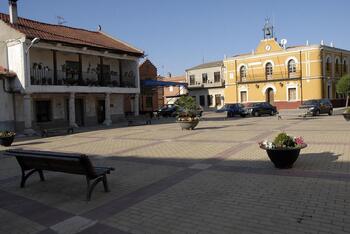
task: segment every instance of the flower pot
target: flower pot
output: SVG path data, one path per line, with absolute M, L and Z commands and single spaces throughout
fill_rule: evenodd
M 13 143 L 15 136 L 9 136 L 7 137 L 1 137 L 0 140 L 0 145 L 7 147 L 11 146 L 12 142 Z
M 343 113 L 343 116 L 346 121 L 350 121 L 350 113 Z
M 198 125 L 199 121 L 199 119 L 195 119 L 193 120 L 180 120 L 182 121 L 178 120 L 177 122 L 179 123 L 182 130 L 184 129 L 188 130 L 192 130 Z
M 261 146 L 259 147 L 267 151 L 268 156 L 276 168 L 283 169 L 293 168 L 292 167 L 294 163 L 297 159 L 300 153 L 300 150 L 308 146 L 306 144 L 293 148 L 275 148 L 271 149 L 264 147 L 266 146 Z

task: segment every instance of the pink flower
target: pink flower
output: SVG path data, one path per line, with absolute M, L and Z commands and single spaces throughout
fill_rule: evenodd
M 295 138 L 295 142 L 297 145 L 301 145 L 305 144 L 304 139 L 300 136 Z

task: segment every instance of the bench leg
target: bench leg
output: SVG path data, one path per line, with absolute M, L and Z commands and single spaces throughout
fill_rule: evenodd
M 86 180 L 87 178 L 87 194 L 86 198 L 88 202 L 89 201 L 91 200 L 91 196 L 94 189 L 96 185 L 100 182 L 104 180 L 103 177 L 104 176 L 102 176 L 97 178 L 92 182 L 94 183 L 90 184 L 91 178 L 90 180 L 87 176 Z
M 103 183 L 105 192 L 110 192 L 107 180 L 107 176 L 105 174 L 103 177 Z
M 38 172 L 41 180 L 42 181 L 46 180 L 44 178 L 43 172 L 42 170 L 34 169 L 29 172 L 30 173 L 25 174 L 25 172 L 22 168 L 22 177 L 20 187 L 23 188 L 25 187 L 25 183 L 26 181 L 33 173 Z

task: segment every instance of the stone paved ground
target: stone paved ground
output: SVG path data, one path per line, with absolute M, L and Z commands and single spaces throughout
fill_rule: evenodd
M 280 120 L 275 117 L 246 118 L 225 120 L 221 115 L 207 114 L 194 131 L 182 131 L 177 124 L 168 121 L 157 124 L 142 126 L 112 128 L 78 133 L 73 135 L 33 139 L 22 139 L 15 142 L 14 147 L 65 152 L 82 152 L 91 156 L 94 164 L 112 166 L 117 169 L 109 177 L 111 192 L 105 194 L 100 186 L 96 189 L 90 202 L 85 201 L 85 179 L 81 176 L 76 176 L 59 173 L 45 172 L 47 181 L 41 183 L 36 175 L 30 178 L 26 188 L 19 189 L 19 168 L 16 161 L 12 158 L 0 156 L 0 233 L 263 233 L 350 233 L 350 123 L 344 121 L 341 116 L 326 116 L 304 119 L 287 116 Z M 282 130 L 295 135 L 302 135 L 309 146 L 304 150 L 292 170 L 278 170 L 273 167 L 264 151 L 258 148 L 257 141 L 271 138 Z

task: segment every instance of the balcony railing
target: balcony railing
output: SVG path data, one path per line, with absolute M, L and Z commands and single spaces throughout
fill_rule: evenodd
M 121 78 L 113 73 L 105 73 L 101 76 L 98 72 L 94 73 L 82 73 L 71 71 L 57 71 L 56 79 L 53 70 L 37 70 L 33 69 L 31 72 L 31 85 L 45 85 L 64 86 L 85 86 L 108 87 L 121 87 L 136 88 L 136 76 L 122 76 Z
M 217 82 L 209 81 L 208 83 L 204 83 L 204 87 L 221 87 L 225 86 L 225 81 L 224 80 Z
M 264 74 L 250 74 L 245 77 L 240 78 L 239 76 L 238 81 L 239 82 L 243 82 L 241 83 L 248 82 L 255 82 L 270 81 L 277 80 L 301 78 L 301 72 L 294 72 L 292 73 L 287 74 L 283 73 L 275 73 L 271 75 L 267 76 Z

